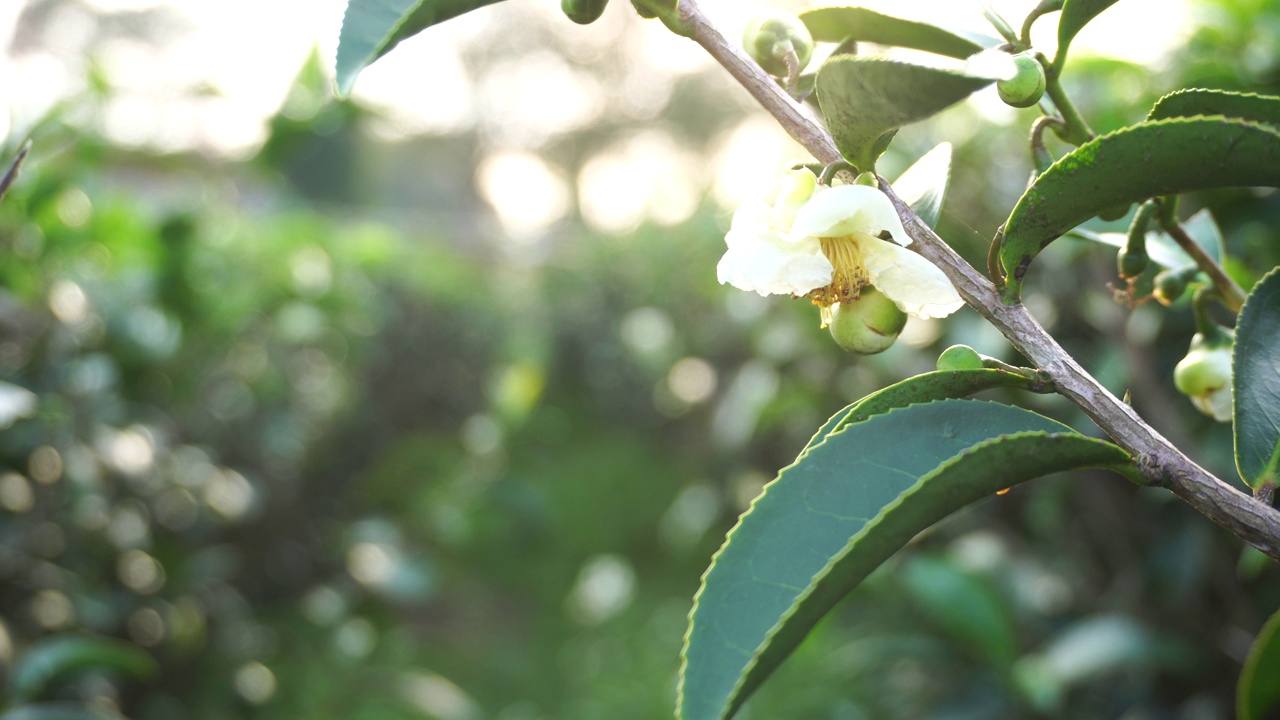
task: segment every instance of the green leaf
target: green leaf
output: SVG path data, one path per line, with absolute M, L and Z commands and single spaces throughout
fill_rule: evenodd
M 911 377 L 875 392 L 847 406 L 832 416 L 819 430 L 800 453 L 801 457 L 831 433 L 851 423 L 860 422 L 898 408 L 950 398 L 963 398 L 978 392 L 998 387 L 1030 387 L 1032 383 L 1024 376 L 998 369 L 983 368 L 971 370 L 929 372 Z
M 0 715 L 0 720 L 119 720 L 119 715 L 109 715 L 93 711 L 81 706 L 63 703 L 50 703 L 26 705 L 12 709 Z
M 1148 121 L 1174 117 L 1206 116 L 1217 115 L 1271 125 L 1280 125 L 1280 97 L 1205 89 L 1187 89 L 1174 92 L 1159 99 L 1147 117 Z
M 921 556 L 913 558 L 899 569 L 899 576 L 915 603 L 921 607 L 926 617 L 943 630 L 977 652 L 981 656 L 1000 669 L 1008 669 L 1017 657 L 1018 641 L 1011 613 L 1000 595 L 991 584 L 960 569 L 953 563 L 941 558 Z
M 961 59 L 998 44 L 998 40 L 986 37 L 984 42 L 979 42 L 960 33 L 927 23 L 908 20 L 887 15 L 862 7 L 822 7 L 803 12 L 798 15 L 816 41 L 838 43 L 848 39 L 856 41 L 916 49 Z
M 936 228 L 949 185 L 952 153 L 951 144 L 943 142 L 939 144 L 923 156 L 899 176 L 892 184 L 895 191 L 930 228 Z
M 395 47 L 399 42 L 431 26 L 499 0 L 349 0 L 340 34 L 336 60 L 336 78 L 340 94 L 349 92 L 358 74 L 366 67 Z M 424 74 L 429 74 L 429 69 L 424 69 Z
M 1151 261 L 1164 269 L 1179 270 L 1195 266 L 1195 261 L 1167 234 L 1160 230 L 1146 233 L 1146 250 Z M 1221 262 L 1224 256 L 1224 243 L 1221 232 L 1208 209 L 1202 209 L 1181 223 L 1188 235 L 1194 240 L 1216 261 Z M 1126 233 L 1118 232 L 1097 233 L 1077 227 L 1068 233 L 1072 237 L 1108 245 L 1118 249 L 1124 246 L 1127 237 Z
M 1275 711 L 1280 708 L 1280 611 L 1271 616 L 1263 626 L 1253 644 L 1245 661 L 1237 687 L 1237 720 L 1264 720 L 1275 716 Z
M 135 678 L 143 679 L 153 676 L 159 669 L 151 655 L 136 646 L 114 639 L 84 635 L 63 635 L 42 640 L 31 647 L 15 665 L 10 681 L 11 693 L 15 700 L 21 701 L 38 696 L 49 683 L 66 674 L 91 669 L 109 670 Z
M 1118 0 L 1065 0 L 1059 21 L 1058 30 L 1058 46 L 1054 63 L 1058 68 L 1064 62 L 1067 50 L 1073 39 L 1085 25 L 1098 15 L 1115 3 Z
M 1237 468 L 1243 480 L 1251 487 L 1257 489 L 1267 482 L 1275 483 L 1280 446 L 1280 366 L 1276 363 L 1280 355 L 1280 269 L 1274 269 L 1254 286 L 1239 316 L 1233 355 L 1233 382 L 1235 449 Z
M 864 172 L 873 169 L 876 158 L 886 149 L 894 133 L 903 126 L 929 117 L 993 82 L 991 78 L 966 75 L 961 71 L 922 66 L 880 58 L 867 58 L 851 55 L 840 55 L 827 61 L 818 72 L 816 87 L 820 108 L 839 150 L 848 161 Z
M 1067 154 L 1038 176 L 1016 205 L 1004 226 L 1001 258 L 1006 274 L 1006 301 L 1016 299 L 1030 262 L 1047 244 L 1105 208 L 1187 191 L 1240 186 L 1280 186 L 1280 132 L 1262 125 L 1217 117 L 1196 117 L 1145 122 L 1099 137 Z
M 1129 457 L 1115 445 L 1077 435 L 1064 425 L 1022 409 L 978 401 L 952 399 L 897 409 L 831 433 L 781 472 L 735 526 L 705 575 L 692 612 L 683 657 L 678 707 L 681 720 L 716 720 L 730 716 L 796 646 L 826 612 L 873 570 L 924 528 L 971 502 L 1034 476 L 1080 467 L 1118 465 Z

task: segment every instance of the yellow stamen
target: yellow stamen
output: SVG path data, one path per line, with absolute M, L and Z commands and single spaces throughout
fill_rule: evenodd
M 831 284 L 814 290 L 807 295 L 820 308 L 822 327 L 826 327 L 832 320 L 832 307 L 839 303 L 852 301 L 858 299 L 861 288 L 868 284 L 857 240 L 852 236 L 832 238 L 820 238 L 823 253 L 831 263 L 834 269 Z

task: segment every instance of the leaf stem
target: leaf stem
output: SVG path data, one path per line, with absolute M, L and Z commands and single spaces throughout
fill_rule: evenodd
M 1162 229 L 1194 260 L 1196 264 L 1209 278 L 1217 290 L 1224 304 L 1234 312 L 1239 313 L 1246 299 L 1246 294 L 1240 286 L 1226 274 L 1225 270 L 1192 238 L 1188 235 L 1184 227 L 1175 220 L 1161 223 Z
M 1049 96 L 1065 124 L 1063 127 L 1054 126 L 1054 131 L 1060 139 L 1077 146 L 1083 145 L 1094 138 L 1094 133 L 1069 98 L 1061 84 L 1057 69 L 1048 63 L 1042 54 L 1037 54 L 1037 58 L 1045 68 L 1046 76 L 1046 94 Z
M 22 165 L 28 154 L 32 146 L 32 142 L 28 139 L 21 147 L 4 176 L 0 180 L 0 200 L 2 200 L 12 183 L 16 180 Z
M 1210 519 L 1274 559 L 1280 560 L 1280 512 L 1233 488 L 1193 462 L 1088 373 L 1043 329 L 1022 304 L 1005 305 L 995 287 L 952 249 L 899 198 L 888 183 L 881 178 L 881 187 L 894 203 L 909 235 L 916 241 L 911 247 L 938 266 L 956 287 L 966 302 L 1001 331 L 1016 349 L 1042 370 L 1053 382 L 1059 393 L 1083 410 L 1111 438 L 1134 457 L 1143 476 L 1153 484 L 1165 486 Z M 743 53 L 727 42 L 698 8 L 695 0 L 680 0 L 679 11 L 692 39 L 703 47 L 771 113 L 783 128 L 820 161 L 827 164 L 841 158 L 830 136 L 809 117 L 784 91 Z

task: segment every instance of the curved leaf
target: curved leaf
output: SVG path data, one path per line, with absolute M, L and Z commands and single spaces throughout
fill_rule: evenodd
M 1058 30 L 1058 46 L 1054 63 L 1059 66 L 1064 61 L 1068 47 L 1074 38 L 1085 25 L 1116 2 L 1118 0 L 1065 0 L 1059 21 Z
M 1280 611 L 1271 616 L 1263 626 L 1253 644 L 1245 661 L 1237 687 L 1237 720 L 1263 720 L 1274 717 L 1276 710 L 1280 709 Z
M 895 191 L 929 227 L 936 228 L 949 185 L 952 154 L 952 146 L 945 142 L 939 144 L 924 155 L 899 176 L 892 184 Z
M 838 148 L 847 160 L 863 171 L 871 171 L 877 158 L 886 149 L 889 141 L 900 127 L 929 117 L 993 82 L 991 78 L 967 75 L 962 72 L 906 63 L 880 58 L 867 58 L 851 55 L 840 55 L 827 61 L 817 73 L 816 90 L 821 111 Z
M 1280 132 L 1266 126 L 1218 117 L 1195 117 L 1144 122 L 1097 138 L 1061 158 L 1035 180 L 1016 205 L 1004 226 L 1001 259 L 1007 276 L 1006 299 L 1015 300 L 1030 262 L 1047 244 L 1105 208 L 1187 191 L 1238 186 L 1280 186 Z
M 836 602 L 921 530 L 967 504 L 1030 477 L 1066 469 L 1126 463 L 1128 456 L 1115 445 L 1077 435 L 1064 425 L 1022 409 L 978 401 L 952 399 L 894 410 L 833 432 L 778 475 L 731 532 L 705 575 L 692 612 L 683 657 L 677 715 L 684 720 L 720 719 L 732 714 Z
M 983 44 L 963 35 L 932 24 L 904 19 L 882 14 L 863 7 L 822 7 L 800 13 L 799 17 L 816 41 L 838 43 L 848 39 L 856 41 L 916 49 L 956 58 L 963 59 L 988 47 L 993 47 L 1000 42 L 989 38 L 989 44 Z
M 1159 99 L 1147 117 L 1148 121 L 1174 117 L 1181 117 L 1218 115 L 1272 125 L 1280 125 L 1280 97 L 1206 89 L 1185 89 L 1168 94 Z
M 102 669 L 121 673 L 136 678 L 147 678 L 159 671 L 156 662 L 148 653 L 133 645 L 114 639 L 84 635 L 65 635 L 45 639 L 32 646 L 15 665 L 10 681 L 11 693 L 15 700 L 22 701 L 37 696 L 52 681 L 63 675 L 89 669 Z
M 1031 389 L 1031 381 L 1026 377 L 999 369 L 983 368 L 979 369 L 951 371 L 933 371 L 911 377 L 868 395 L 837 412 L 819 429 L 800 453 L 801 457 L 831 433 L 851 423 L 861 422 L 898 408 L 951 398 L 964 398 L 981 391 L 1001 387 L 1021 387 Z
M 336 78 L 340 94 L 349 92 L 360 71 L 391 50 L 401 41 L 431 26 L 499 0 L 349 0 L 340 33 L 336 59 Z
M 1280 366 L 1276 363 L 1280 355 L 1280 269 L 1275 269 L 1255 285 L 1240 313 L 1233 354 L 1233 387 L 1236 466 L 1242 478 L 1250 487 L 1257 488 L 1268 482 L 1276 483 L 1276 465 L 1280 458 Z

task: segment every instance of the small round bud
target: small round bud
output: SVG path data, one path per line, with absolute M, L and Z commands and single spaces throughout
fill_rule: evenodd
M 607 4 L 607 0 L 561 0 L 562 10 L 569 19 L 576 23 L 584 25 L 593 23 L 601 16 Z
M 999 81 L 996 85 L 999 96 L 1005 103 L 1011 106 L 1021 108 L 1031 107 L 1038 103 L 1046 88 L 1046 80 L 1044 69 L 1032 53 L 1020 53 L 1012 56 L 1017 72 L 1012 79 Z
M 1155 286 L 1153 295 L 1157 301 L 1166 306 L 1173 304 L 1183 295 L 1187 287 L 1187 282 L 1182 272 L 1164 270 L 1155 277 Z
M 871 172 L 865 172 L 858 175 L 855 179 L 854 184 L 875 188 L 879 189 L 879 182 L 875 174 Z
M 1126 247 L 1119 252 L 1117 258 L 1117 267 L 1118 273 L 1121 278 L 1128 279 L 1137 277 L 1143 273 L 1147 268 L 1149 264 L 1149 257 L 1143 252 L 1130 251 L 1130 249 Z
M 841 347 L 858 354 L 869 355 L 881 352 L 892 346 L 905 326 L 907 315 L 897 307 L 895 303 L 870 285 L 861 289 L 859 299 L 832 306 L 832 318 L 829 328 L 831 335 Z
M 954 371 L 982 369 L 984 365 L 981 357 L 974 349 L 966 345 L 958 344 L 950 347 L 943 351 L 937 361 L 937 371 Z
M 1123 218 L 1128 212 L 1130 205 L 1129 203 L 1123 203 L 1100 210 L 1096 216 L 1101 220 L 1110 222 Z
M 759 16 L 748 23 L 744 30 L 743 45 L 747 52 L 769 74 L 778 77 L 789 77 L 792 71 L 786 60 L 788 53 L 794 53 L 797 73 L 807 65 L 812 56 L 814 44 L 811 34 L 803 23 L 794 15 L 776 10 Z
M 1212 342 L 1199 332 L 1193 337 L 1188 354 L 1176 365 L 1174 372 L 1174 384 L 1179 391 L 1188 397 L 1199 411 L 1222 422 L 1230 421 L 1232 414 L 1232 348 L 1230 331 L 1224 331 L 1218 335 L 1220 341 Z

